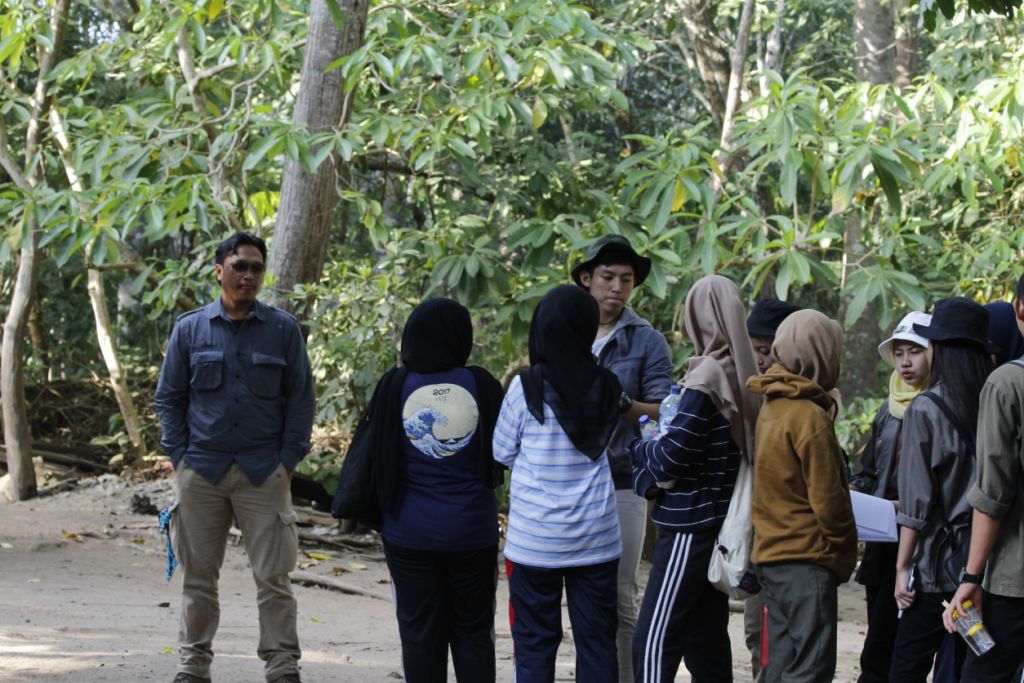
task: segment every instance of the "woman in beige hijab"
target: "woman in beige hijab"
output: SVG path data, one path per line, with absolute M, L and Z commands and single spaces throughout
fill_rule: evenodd
M 703 682 L 732 681 L 730 641 L 728 635 L 728 598 L 707 581 L 707 572 L 716 537 L 727 512 L 741 457 L 751 458 L 759 399 L 745 388 L 747 379 L 756 373 L 754 355 L 746 330 L 744 308 L 736 285 L 721 276 L 708 276 L 696 282 L 685 301 L 685 328 L 695 347 L 695 355 L 688 360 L 680 408 L 664 436 L 656 440 L 636 440 L 631 446 L 634 469 L 634 491 L 657 501 L 651 518 L 659 527 L 659 536 L 633 642 L 634 680 L 647 683 L 672 682 L 682 659 L 694 680 Z
M 752 512 L 755 534 L 752 559 L 758 566 L 768 613 L 769 658 L 766 677 L 768 681 L 832 682 L 836 666 L 838 584 L 849 579 L 856 559 L 856 535 L 844 461 L 829 413 L 835 403 L 829 393 L 838 379 L 843 330 L 837 322 L 814 310 L 803 310 L 789 315 L 779 328 L 772 350 L 777 362 L 765 373 L 748 381 L 751 390 L 766 397 L 757 421 Z

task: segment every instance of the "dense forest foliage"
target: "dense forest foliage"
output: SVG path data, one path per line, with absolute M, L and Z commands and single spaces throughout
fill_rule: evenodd
M 508 1 L 373 0 L 6 0 L 0 16 L 0 313 L 5 319 L 0 377 L 8 461 L 30 452 L 32 418 L 25 409 L 25 386 L 93 379 L 109 382 L 120 410 L 100 438 L 122 438 L 127 461 L 155 450 L 157 433 L 148 408 L 163 345 L 177 315 L 214 296 L 213 249 L 227 234 L 243 228 L 269 239 L 271 250 L 265 297 L 293 311 L 308 327 L 322 429 L 345 434 L 361 412 L 379 374 L 396 361 L 398 337 L 407 311 L 425 296 L 453 296 L 475 312 L 476 361 L 500 376 L 521 364 L 531 309 L 549 287 L 568 281 L 569 270 L 596 235 L 621 232 L 655 262 L 651 277 L 635 294 L 632 304 L 668 336 L 679 364 L 688 352 L 677 315 L 689 284 L 707 272 L 731 276 L 750 299 L 773 295 L 818 308 L 842 320 L 848 331 L 843 390 L 849 405 L 841 433 L 852 443 L 882 385 L 875 345 L 899 315 L 957 293 L 986 301 L 1008 297 L 1024 246 L 1022 130 L 1024 123 L 1024 39 L 1013 1 L 806 0 Z M 322 477 L 336 465 L 330 450 L 305 464 Z M 16 486 L 31 496 L 30 467 Z

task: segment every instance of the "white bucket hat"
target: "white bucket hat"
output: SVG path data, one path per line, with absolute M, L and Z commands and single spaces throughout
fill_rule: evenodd
M 913 311 L 905 316 L 895 328 L 891 336 L 878 346 L 878 351 L 884 360 L 895 366 L 893 347 L 897 341 L 905 341 L 913 343 L 925 348 L 929 347 L 929 340 L 916 332 L 914 328 L 915 323 L 922 326 L 930 326 L 932 315 L 918 311 Z

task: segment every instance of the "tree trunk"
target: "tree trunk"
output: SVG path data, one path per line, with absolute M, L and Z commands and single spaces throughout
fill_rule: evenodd
M 285 165 L 280 201 L 268 265 L 274 276 L 274 303 L 288 310 L 293 310 L 293 303 L 284 297 L 299 284 L 317 281 L 321 275 L 329 241 L 330 230 L 339 197 L 338 179 L 343 173 L 341 157 L 333 154 L 320 165 L 315 174 L 306 173 L 299 162 L 289 159 Z M 341 68 L 325 73 L 326 68 L 340 57 L 351 54 L 362 45 L 368 10 L 368 0 L 339 0 L 338 4 L 344 16 L 344 26 L 341 30 L 332 19 L 326 0 L 313 0 L 310 10 L 310 23 L 299 93 L 296 100 L 293 124 L 305 127 L 312 133 L 332 130 L 345 124 L 350 116 L 354 91 L 345 92 Z
M 891 83 L 895 58 L 894 17 L 893 1 L 877 0 L 856 0 L 854 19 L 854 71 L 857 79 L 874 84 Z
M 880 340 L 880 330 L 874 306 L 869 305 L 858 319 L 845 331 L 840 379 L 838 385 L 843 396 L 843 403 L 847 405 L 855 398 L 878 395 L 880 378 L 875 369 L 877 365 L 877 346 Z M 865 259 L 866 250 L 862 240 L 866 218 L 856 211 L 847 213 L 844 233 L 843 286 L 857 263 Z M 845 319 L 847 309 L 853 298 L 853 294 L 844 294 L 840 307 L 840 322 Z M 867 222 L 877 220 L 877 216 L 867 216 Z
M 0 347 L 0 400 L 2 407 L 5 445 L 7 453 L 7 464 L 10 477 L 10 494 L 13 501 L 24 500 L 35 496 L 37 487 L 32 459 L 31 434 L 24 395 L 23 374 L 23 354 L 30 307 L 33 298 L 37 273 L 36 256 L 38 237 L 34 219 L 30 219 L 26 227 L 31 230 L 32 234 L 22 249 L 9 310 L 4 325 L 3 343 Z
M 893 79 L 896 53 L 894 35 L 894 3 L 890 1 L 884 3 L 879 0 L 857 0 L 854 19 L 854 68 L 857 79 L 874 84 L 891 83 Z M 875 371 L 880 330 L 874 306 L 870 304 L 846 332 L 840 386 L 847 405 L 854 398 L 878 394 L 880 377 Z M 878 220 L 877 209 L 865 214 L 852 210 L 847 217 L 844 234 L 843 277 L 844 285 L 853 269 L 871 258 L 863 242 L 864 229 Z M 853 295 L 845 292 L 839 309 L 843 319 Z
M 915 22 L 904 21 L 902 9 L 907 5 L 907 0 L 900 0 L 896 5 L 895 47 L 896 51 L 894 73 L 894 83 L 902 87 L 910 86 L 917 74 L 918 62 L 918 34 Z
M 134 458 L 141 458 L 147 451 L 140 418 L 130 391 L 118 355 L 111 326 L 102 272 L 89 267 L 87 289 L 94 316 L 98 343 L 109 375 L 110 383 L 119 407 L 131 443 Z M 125 461 L 131 461 L 133 457 L 126 457 Z
M 725 114 L 731 64 L 727 45 L 717 33 L 714 23 L 714 3 L 709 0 L 679 0 L 679 17 L 688 35 L 700 77 L 705 87 L 706 98 L 711 103 L 712 113 L 716 127 L 720 132 Z
M 28 325 L 29 336 L 31 341 L 33 355 L 40 367 L 47 368 L 47 381 L 54 381 L 58 373 L 52 356 L 50 352 L 49 336 L 46 330 L 39 296 L 34 296 L 30 307 Z
M 40 236 L 34 217 L 31 213 L 26 217 L 25 229 L 31 231 L 22 247 L 10 306 L 4 325 L 3 341 L 0 345 L 0 401 L 4 422 L 4 435 L 11 481 L 11 496 L 15 501 L 33 497 L 36 492 L 35 474 L 32 461 L 31 432 L 26 411 L 23 372 L 24 341 L 38 273 L 37 249 Z M 42 140 L 51 99 L 48 89 L 48 77 L 59 59 L 72 0 L 55 0 L 51 9 L 47 50 L 40 50 L 39 70 L 31 102 L 32 106 L 25 139 L 25 170 L 20 168 L 11 155 L 5 126 L 0 118 L 0 163 L 19 189 L 27 193 L 44 178 L 44 169 L 37 157 L 37 148 Z

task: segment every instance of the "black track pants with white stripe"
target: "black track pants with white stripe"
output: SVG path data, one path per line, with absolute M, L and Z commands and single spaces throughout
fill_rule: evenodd
M 681 661 L 685 662 L 693 683 L 732 682 L 732 661 L 728 627 L 728 597 L 708 583 L 707 572 L 717 533 L 709 530 L 692 534 L 675 532 L 660 528 L 652 565 L 633 639 L 633 666 L 635 683 L 673 683 Z

